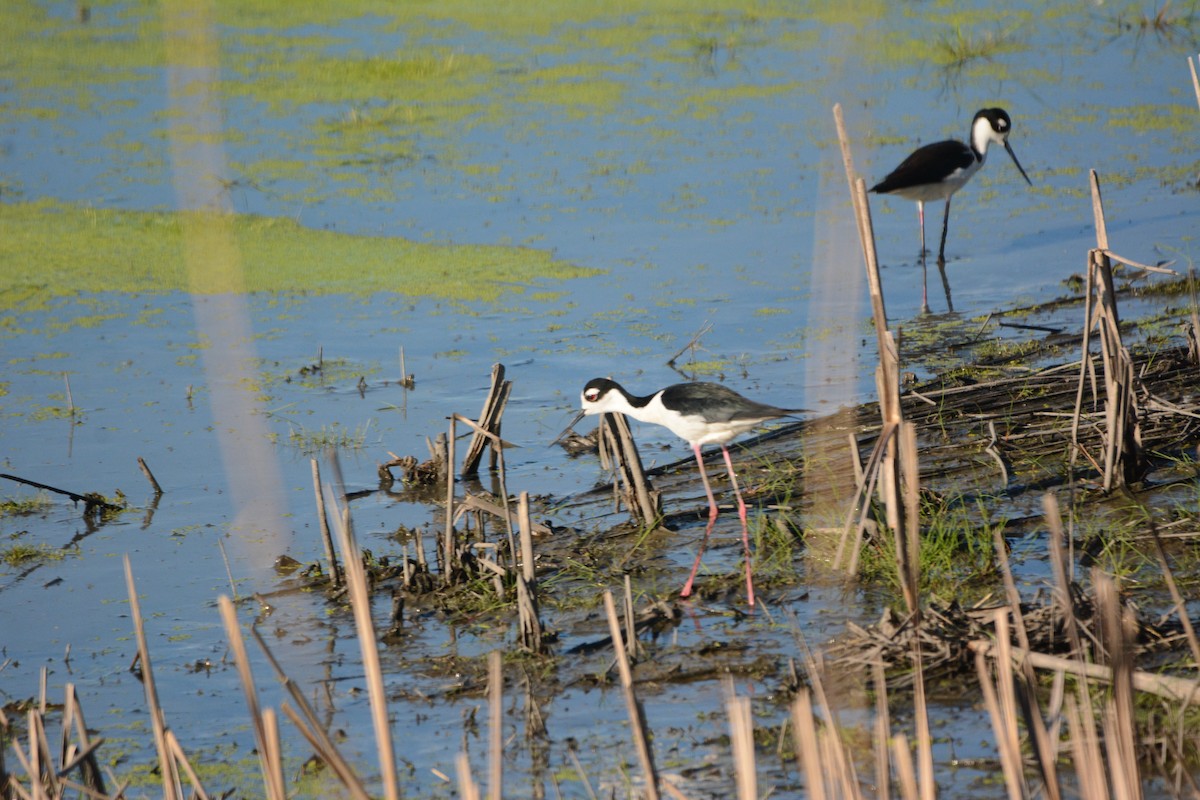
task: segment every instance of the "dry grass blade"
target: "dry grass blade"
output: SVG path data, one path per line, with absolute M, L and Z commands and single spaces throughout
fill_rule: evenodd
M 286 786 L 283 778 L 281 762 L 272 759 L 272 753 L 278 753 L 278 740 L 272 741 L 259 702 L 243 638 L 232 601 L 223 594 L 218 600 L 220 612 L 234 659 L 241 681 L 254 732 L 267 798 L 271 800 L 287 800 Z
M 128 554 L 124 558 L 124 567 L 130 602 L 131 618 L 137 642 L 142 674 L 142 679 L 159 759 L 165 800 L 180 800 L 182 792 L 174 759 L 167 744 L 165 723 L 159 701 L 146 639 L 145 630 L 131 565 Z
M 645 796 L 651 800 L 657 800 L 659 785 L 658 777 L 645 728 L 642 710 L 634 692 L 632 675 L 613 596 L 611 590 L 605 590 L 604 603 L 615 654 L 635 747 L 645 780 Z

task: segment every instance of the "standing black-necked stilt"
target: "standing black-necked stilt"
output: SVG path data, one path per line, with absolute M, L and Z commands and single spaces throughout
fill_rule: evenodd
M 706 544 L 718 514 L 718 508 L 703 464 L 701 445 L 719 443 L 737 501 L 743 536 L 749 605 L 754 605 L 747 513 L 726 444 L 737 435 L 771 420 L 803 412 L 803 409 L 785 409 L 753 401 L 720 384 L 701 382 L 675 384 L 647 396 L 633 396 L 613 380 L 597 378 L 587 383 L 581 394 L 582 414 L 622 413 L 638 420 L 666 427 L 691 445 L 699 469 L 709 505 L 708 523 L 696 560 L 680 596 L 690 595 Z
M 917 149 L 881 181 L 869 190 L 875 193 L 897 195 L 917 202 L 921 229 L 921 258 L 924 265 L 925 245 L 924 203 L 940 199 L 946 201 L 938 260 L 939 269 L 944 269 L 945 261 L 944 253 L 952 195 L 966 184 L 984 165 L 989 145 L 995 143 L 1003 146 L 1026 181 L 1032 183 L 1019 162 L 1008 140 L 1012 124 L 1009 115 L 1001 108 L 986 108 L 977 112 L 973 118 L 969 144 L 954 139 L 928 144 Z M 927 307 L 923 286 L 923 308 Z

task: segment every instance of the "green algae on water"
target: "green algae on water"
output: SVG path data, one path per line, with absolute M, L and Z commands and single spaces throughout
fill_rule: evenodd
M 85 208 L 48 201 L 0 205 L 0 263 L 9 266 L 0 272 L 0 309 L 34 309 L 56 297 L 95 292 L 303 292 L 313 294 L 370 294 L 384 292 L 465 302 L 491 302 L 535 288 L 541 296 L 549 282 L 600 274 L 553 257 L 547 251 L 523 247 L 419 243 L 404 238 L 360 236 L 306 228 L 289 219 L 204 212 L 136 212 Z

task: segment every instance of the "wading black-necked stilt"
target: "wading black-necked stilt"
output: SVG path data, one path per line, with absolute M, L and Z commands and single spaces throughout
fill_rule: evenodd
M 917 202 L 921 229 L 921 258 L 924 265 L 925 246 L 924 203 L 940 199 L 946 201 L 938 260 L 939 268 L 944 268 L 945 260 L 944 253 L 952 195 L 966 184 L 983 166 L 991 143 L 1003 145 L 1027 183 L 1032 183 L 1019 162 L 1008 140 L 1012 124 L 1009 115 L 1001 108 L 988 108 L 977 111 L 972 122 L 969 144 L 954 139 L 928 144 L 917 149 L 881 181 L 869 190 L 874 193 L 893 194 Z M 923 308 L 927 307 L 923 287 Z
M 803 409 L 785 409 L 753 401 L 720 384 L 701 382 L 682 383 L 673 385 L 647 396 L 633 396 L 613 380 L 597 378 L 586 383 L 581 395 L 582 415 L 621 413 L 642 421 L 666 427 L 691 445 L 699 469 L 709 505 L 709 519 L 696 560 L 680 595 L 686 597 L 690 595 L 706 544 L 718 514 L 718 508 L 703 464 L 701 445 L 719 443 L 737 501 L 743 536 L 748 602 L 754 605 L 747 513 L 726 444 L 737 435 L 773 419 L 803 413 Z

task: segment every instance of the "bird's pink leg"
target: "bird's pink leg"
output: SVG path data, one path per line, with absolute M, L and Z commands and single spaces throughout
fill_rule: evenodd
M 921 251 L 920 260 L 921 258 L 923 291 L 921 309 L 923 313 L 928 313 L 929 309 L 927 297 L 926 257 L 925 234 L 924 207 L 924 201 L 918 200 L 918 207 L 921 235 Z
M 745 563 L 748 600 L 750 606 L 754 606 L 754 594 L 752 582 L 752 559 L 749 540 L 747 516 L 747 510 L 739 488 L 729 453 L 726 447 L 722 446 L 723 453 L 725 462 L 738 505 L 738 512 L 742 527 Z
M 693 450 L 705 490 L 709 505 L 709 515 L 704 536 L 691 572 L 681 592 L 681 597 L 687 597 L 691 594 L 694 580 L 698 571 L 708 538 L 714 526 L 718 513 L 718 509 L 705 469 L 699 444 L 693 444 Z

